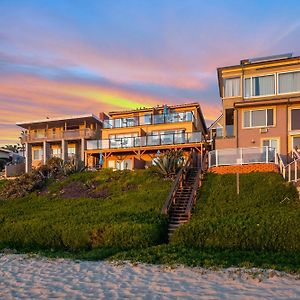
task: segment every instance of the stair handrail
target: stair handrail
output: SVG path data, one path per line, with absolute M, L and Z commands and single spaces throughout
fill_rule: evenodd
M 300 152 L 299 154 L 298 149 L 294 148 L 292 151 L 292 155 L 295 160 L 300 159 Z
M 291 162 L 285 165 L 280 155 L 278 155 L 279 168 L 280 172 L 280 173 L 283 177 L 283 178 L 289 182 L 293 182 L 292 181 L 296 182 L 300 180 L 300 178 L 298 178 L 298 170 L 300 170 L 300 158 L 296 159 Z M 294 171 L 292 168 L 294 165 Z M 294 172 L 294 174 L 291 173 Z
M 196 199 L 198 190 L 202 183 L 202 182 L 200 179 L 200 178 L 203 173 L 202 169 L 200 168 L 197 173 L 195 182 L 194 182 L 187 206 L 186 207 L 185 214 L 188 215 L 188 221 L 191 217 L 191 212 L 193 208 L 196 203 Z
M 192 162 L 192 156 L 189 156 L 189 158 L 184 165 L 177 174 L 177 175 L 171 189 L 169 194 L 162 209 L 162 212 L 160 212 L 164 215 L 168 215 L 169 210 L 172 204 L 175 204 L 175 196 L 180 186 L 181 187 L 182 187 L 184 180 L 185 182 L 187 171 L 191 168 Z

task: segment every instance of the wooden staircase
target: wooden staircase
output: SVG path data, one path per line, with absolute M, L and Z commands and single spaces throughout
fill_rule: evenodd
M 197 176 L 199 176 L 199 170 L 196 168 L 190 168 L 187 174 L 186 178 L 181 187 L 180 186 L 175 195 L 175 200 L 172 204 L 170 208 L 169 215 L 168 238 L 170 239 L 175 230 L 180 226 L 188 222 L 191 216 L 191 212 L 189 209 L 191 196 L 193 196 L 193 189 L 194 185 L 197 180 Z M 195 199 L 191 199 L 193 200 L 192 209 L 195 203 Z
M 195 159 L 191 156 L 182 169 L 178 173 L 172 187 L 164 206 L 162 210 L 162 214 L 167 215 L 169 220 L 168 233 L 168 238 L 169 240 L 176 229 L 180 226 L 186 223 L 190 220 L 191 216 L 192 210 L 196 203 L 197 193 L 198 190 L 201 185 L 201 178 L 204 171 L 207 167 L 207 155 L 204 155 L 201 160 L 201 163 L 195 162 Z

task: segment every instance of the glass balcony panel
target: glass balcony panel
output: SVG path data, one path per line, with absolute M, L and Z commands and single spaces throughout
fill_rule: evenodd
M 188 142 L 190 143 L 194 143 L 201 142 L 202 140 L 202 136 L 201 132 L 191 132 L 193 133 L 188 133 Z
M 138 147 L 146 146 L 147 144 L 146 136 L 142 136 L 144 137 L 136 137 L 134 138 L 135 146 Z
M 99 140 L 87 140 L 87 150 L 98 149 L 99 146 L 98 141 Z
M 174 143 L 177 144 L 184 144 L 186 142 L 185 133 L 177 133 L 175 134 L 174 135 Z
M 160 136 L 161 140 L 161 144 L 163 145 L 174 144 L 174 134 L 172 133 L 170 134 L 163 134 Z
M 163 124 L 164 122 L 164 115 L 153 115 L 154 123 L 155 124 Z
M 160 139 L 159 135 L 155 136 L 147 136 L 147 145 L 150 146 L 160 145 Z

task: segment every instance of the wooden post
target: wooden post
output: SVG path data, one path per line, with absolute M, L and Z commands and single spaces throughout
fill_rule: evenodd
M 237 173 L 237 195 L 241 194 L 240 193 L 240 175 L 241 174 Z

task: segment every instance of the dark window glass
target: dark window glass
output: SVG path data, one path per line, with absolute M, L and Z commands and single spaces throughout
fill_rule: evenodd
M 274 125 L 274 116 L 273 109 L 268 109 L 267 112 L 267 126 L 271 126 Z
M 292 109 L 291 112 L 291 130 L 300 130 L 300 109 Z

